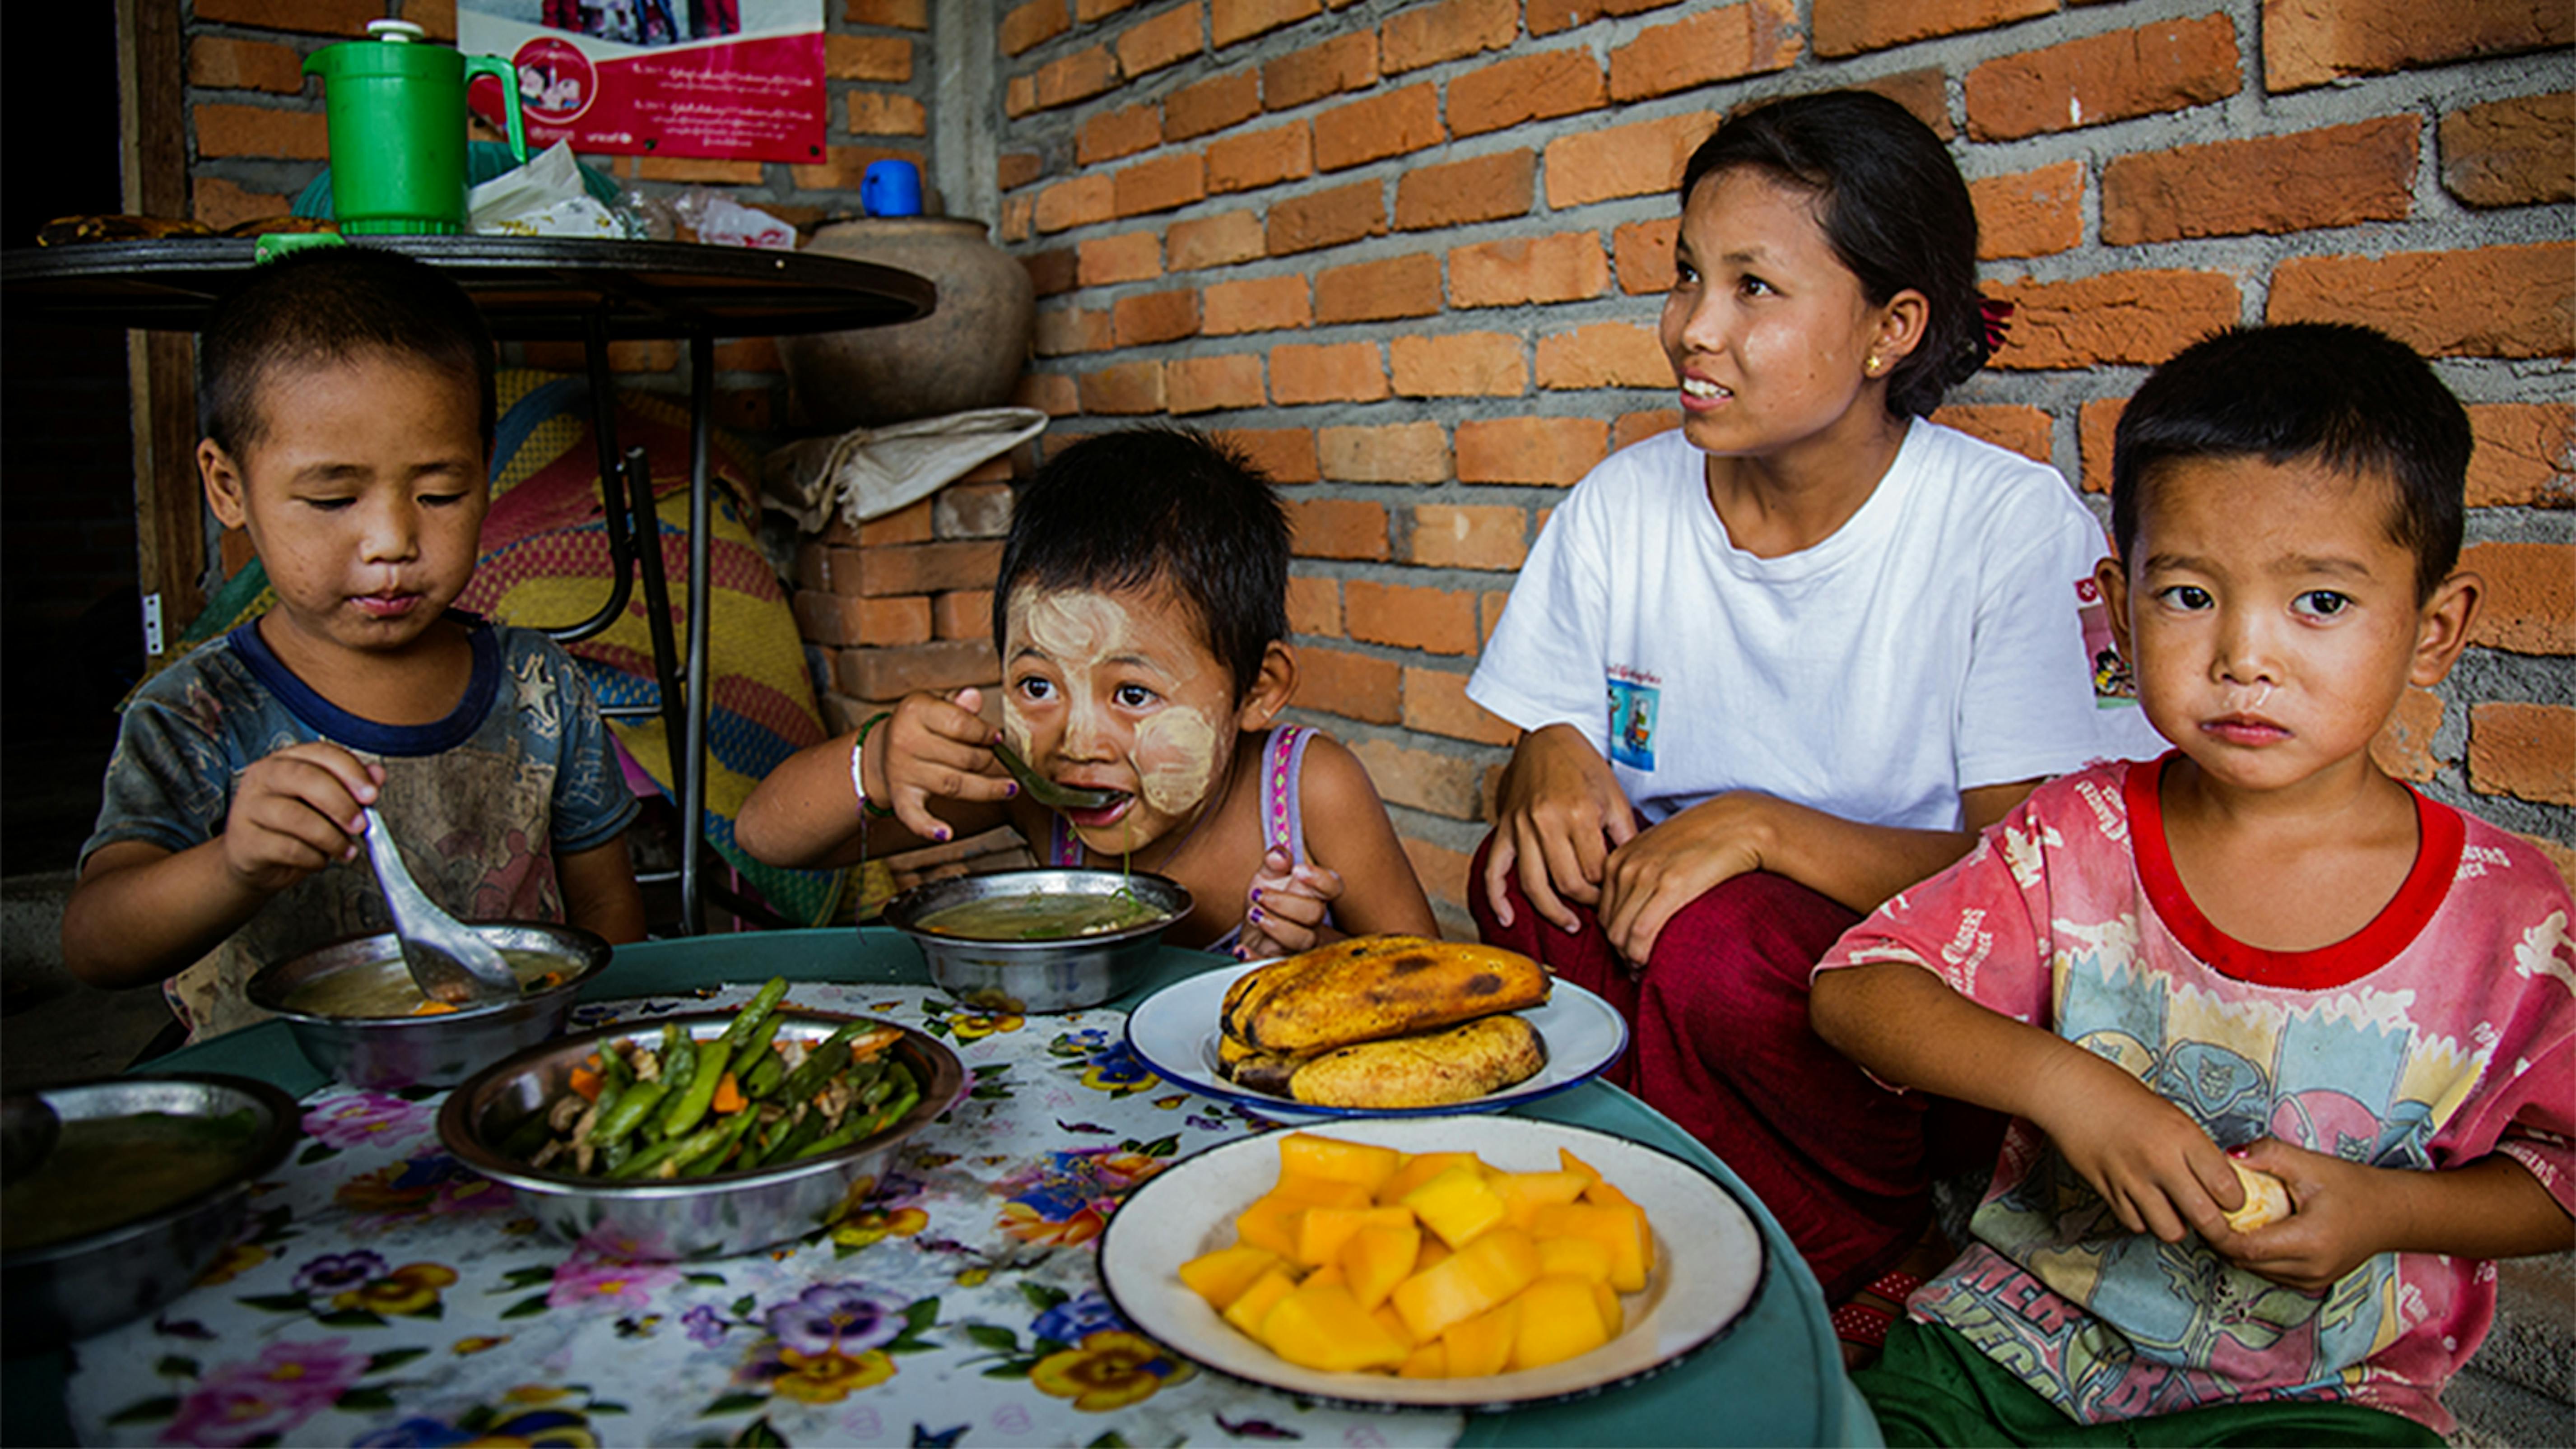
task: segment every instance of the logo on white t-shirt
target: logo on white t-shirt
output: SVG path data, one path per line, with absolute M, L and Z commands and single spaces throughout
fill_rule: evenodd
M 1611 761 L 1643 772 L 1655 769 L 1653 742 L 1659 708 L 1660 677 L 1640 670 L 1613 665 L 1608 672 L 1606 684 Z

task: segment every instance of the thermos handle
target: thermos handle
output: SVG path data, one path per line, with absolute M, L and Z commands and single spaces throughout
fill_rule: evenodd
M 508 60 L 495 56 L 465 56 L 465 79 L 469 88 L 475 75 L 491 75 L 499 81 L 504 93 L 507 141 L 515 159 L 523 165 L 528 159 L 523 123 L 520 94 L 517 83 L 515 66 Z

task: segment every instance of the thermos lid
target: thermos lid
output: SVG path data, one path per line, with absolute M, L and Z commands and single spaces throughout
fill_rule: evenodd
M 371 38 L 390 43 L 407 43 L 425 39 L 427 35 L 425 28 L 415 23 L 398 19 L 376 19 L 368 22 L 366 28 Z

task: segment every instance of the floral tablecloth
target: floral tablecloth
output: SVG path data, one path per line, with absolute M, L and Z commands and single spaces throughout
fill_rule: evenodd
M 79 1344 L 67 1383 L 72 1423 L 89 1443 L 680 1444 L 1147 1445 L 1273 1441 L 1352 1445 L 1454 1443 L 1463 1423 L 1456 1415 L 1360 1413 L 1323 1408 L 1200 1371 L 1123 1323 L 1100 1293 L 1092 1244 L 1121 1193 L 1178 1158 L 1271 1123 L 1160 1081 L 1124 1048 L 1123 1015 L 1109 1010 L 1030 1018 L 976 1014 L 925 988 L 804 983 L 791 989 L 793 1004 L 897 1019 L 947 1039 L 970 1070 L 970 1096 L 898 1155 L 874 1199 L 831 1231 L 766 1252 L 698 1264 L 631 1263 L 594 1244 L 571 1250 L 539 1235 L 508 1190 L 465 1171 L 441 1149 L 434 1123 L 443 1094 L 324 1089 L 304 1099 L 306 1142 L 255 1196 L 244 1234 L 197 1287 L 156 1316 Z M 747 988 L 586 1005 L 576 1026 L 738 1004 Z

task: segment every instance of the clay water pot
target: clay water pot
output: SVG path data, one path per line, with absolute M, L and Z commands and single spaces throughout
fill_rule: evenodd
M 1008 401 L 1030 353 L 1034 315 L 1034 285 L 1023 263 L 989 242 L 984 223 L 958 218 L 919 216 L 850 220 L 821 227 L 807 247 L 808 251 L 896 267 L 930 279 L 938 289 L 935 311 L 924 319 L 892 326 L 776 339 L 799 414 L 809 426 L 839 431 L 1002 405 Z

